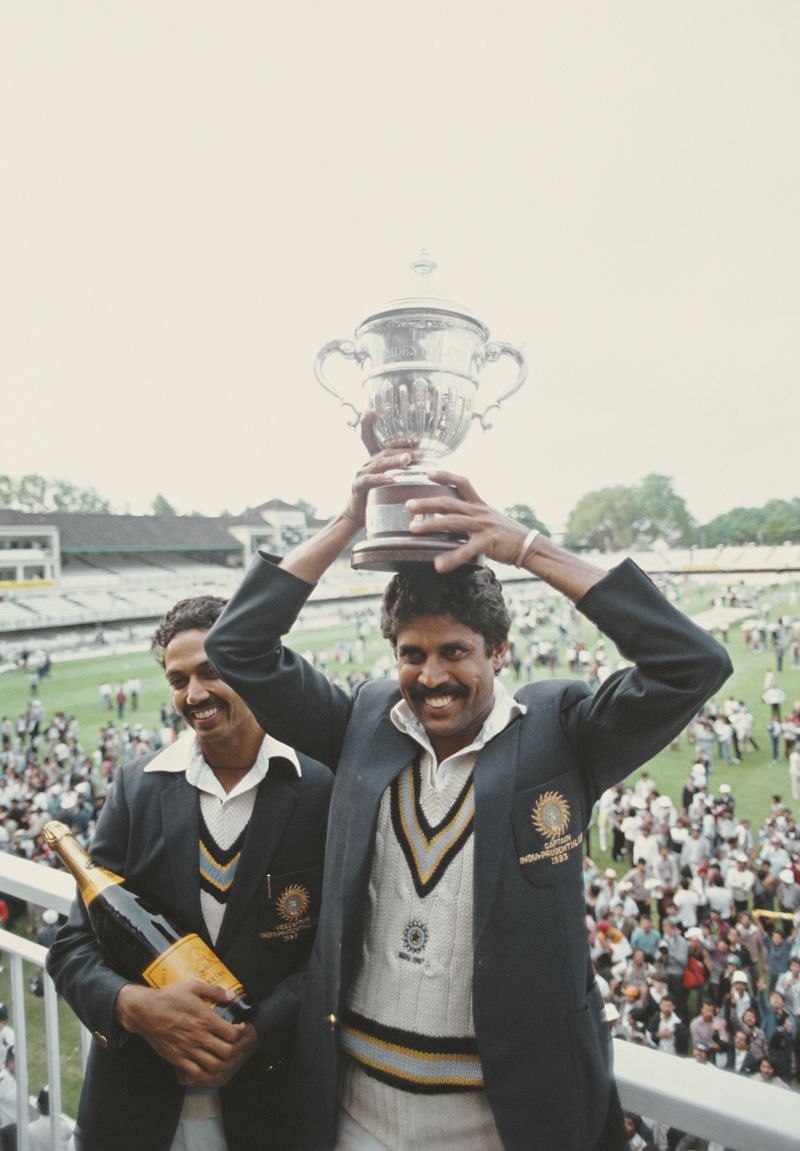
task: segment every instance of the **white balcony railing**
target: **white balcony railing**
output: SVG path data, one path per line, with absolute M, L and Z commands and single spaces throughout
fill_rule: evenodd
M 700 1065 L 694 1059 L 666 1054 L 620 1040 L 614 1040 L 615 1070 L 623 1106 L 627 1110 L 715 1142 L 733 1151 L 800 1151 L 800 1093 L 750 1079 L 709 1065 Z
M 15 1069 L 17 1089 L 17 1146 L 20 1151 L 28 1151 L 29 1102 L 30 1094 L 28 1075 L 28 1031 L 26 1014 L 24 962 L 40 969 L 44 965 L 46 949 L 28 939 L 5 930 L 0 930 L 0 951 L 5 953 L 9 967 L 11 995 L 11 1021 L 15 1035 Z M 50 907 L 64 914 L 68 912 L 74 892 L 74 882 L 66 873 L 0 852 L 0 891 L 41 907 Z M 58 1000 L 52 980 L 45 973 L 43 998 L 45 1029 L 44 1041 L 49 1089 L 51 1146 L 55 1149 L 62 1148 L 59 1126 L 62 1104 L 58 1010 Z M 84 1065 L 88 1051 L 89 1034 L 81 1027 L 81 1048 Z
M 721 1144 L 732 1151 L 798 1151 L 800 1147 L 800 1093 L 765 1084 L 680 1057 L 668 1055 L 617 1040 L 614 1044 L 617 1082 L 625 1109 Z M 29 1096 L 23 962 L 43 966 L 45 949 L 11 933 L 0 930 L 0 949 L 10 957 L 12 1016 L 16 1042 L 19 1128 L 18 1143 L 19 1151 L 28 1151 L 26 1101 Z M 34 904 L 67 913 L 74 891 L 74 882 L 66 873 L 0 853 L 0 891 Z M 44 993 L 47 1063 L 50 1091 L 52 1147 L 58 1147 L 55 1117 L 61 1115 L 61 1095 L 57 997 L 51 980 L 45 974 Z M 81 1029 L 82 1049 L 85 1060 L 89 1039 L 86 1029 Z

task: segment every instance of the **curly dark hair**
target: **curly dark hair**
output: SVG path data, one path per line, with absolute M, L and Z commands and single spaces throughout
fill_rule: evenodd
M 510 617 L 502 593 L 502 586 L 490 569 L 483 567 L 464 566 L 444 575 L 440 574 L 429 564 L 408 566 L 392 578 L 384 593 L 381 622 L 382 634 L 396 647 L 398 631 L 421 616 L 447 615 L 484 637 L 489 654 L 508 639 Z
M 181 600 L 170 609 L 159 623 L 152 639 L 151 648 L 159 662 L 164 666 L 164 652 L 170 641 L 180 632 L 194 629 L 209 630 L 216 621 L 228 601 L 218 596 L 203 595 Z

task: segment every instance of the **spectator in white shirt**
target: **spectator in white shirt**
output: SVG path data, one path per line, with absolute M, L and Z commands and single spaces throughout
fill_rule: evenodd
M 732 923 L 734 912 L 734 898 L 732 890 L 725 885 L 721 877 L 717 877 L 714 881 L 708 884 L 706 888 L 706 899 L 710 910 L 718 912 L 721 919 L 729 924 Z
M 701 901 L 697 892 L 692 888 L 688 879 L 684 877 L 675 893 L 673 899 L 676 910 L 676 917 L 681 927 L 685 930 L 697 926 L 697 909 Z
M 669 1054 L 687 1054 L 688 1050 L 687 1033 L 686 1027 L 675 1011 L 671 997 L 667 994 L 661 998 L 659 1006 L 659 1014 L 650 1025 L 650 1032 L 654 1042 L 660 1051 Z
M 649 874 L 653 875 L 655 863 L 658 857 L 660 845 L 658 839 L 653 833 L 652 821 L 646 820 L 642 825 L 633 842 L 633 859 L 636 864 L 640 859 L 644 859 Z
M 732 976 L 729 1002 L 733 1025 L 738 1027 L 744 1019 L 744 1013 L 752 1008 L 753 1001 L 749 988 L 749 981 L 747 975 L 741 971 L 737 971 Z
M 688 866 L 694 875 L 702 862 L 710 855 L 710 849 L 708 843 L 701 835 L 699 826 L 695 825 L 691 829 L 689 836 L 682 845 L 680 855 L 680 864 L 681 868 Z
M 735 858 L 735 867 L 728 871 L 726 881 L 733 895 L 734 904 L 737 913 L 745 912 L 749 905 L 749 898 L 752 890 L 755 877 L 748 865 L 747 855 L 738 854 Z

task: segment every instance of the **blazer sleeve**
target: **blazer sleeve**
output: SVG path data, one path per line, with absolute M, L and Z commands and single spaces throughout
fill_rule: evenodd
M 244 579 L 204 641 L 207 654 L 222 679 L 242 697 L 263 728 L 277 738 L 335 770 L 352 706 L 352 698 L 295 652 L 283 646 L 280 638 L 290 630 L 314 587 L 276 565 L 259 553 L 254 559 Z
M 627 560 L 592 587 L 575 606 L 615 643 L 621 655 L 633 665 L 612 673 L 592 695 L 572 692 L 562 713 L 562 725 L 592 777 L 594 798 L 659 752 L 686 727 L 707 700 L 721 687 L 733 669 L 724 647 L 671 604 L 633 561 Z

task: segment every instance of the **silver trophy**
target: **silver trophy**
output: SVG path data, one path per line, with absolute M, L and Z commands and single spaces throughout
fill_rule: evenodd
M 440 458 L 455 450 L 463 441 L 475 418 L 485 430 L 491 426 L 488 416 L 523 385 L 528 371 L 522 351 L 510 344 L 489 340 L 488 328 L 467 310 L 451 301 L 421 294 L 393 301 L 365 319 L 355 331 L 355 340 L 331 340 L 317 354 L 314 371 L 318 383 L 353 413 L 352 426 L 357 426 L 365 413 L 374 413 L 373 432 L 381 448 L 403 441 L 424 451 L 424 459 L 414 467 L 395 474 L 394 481 L 370 491 L 367 503 L 366 538 L 353 548 L 352 566 L 357 569 L 395 571 L 410 563 L 431 562 L 436 556 L 459 545 L 464 540 L 444 532 L 416 536 L 409 531 L 411 517 L 404 507 L 407 500 L 453 493 L 453 488 L 431 482 L 426 473 Z M 475 411 L 480 374 L 486 362 L 496 362 L 506 355 L 518 364 L 515 383 L 481 411 Z M 326 359 L 335 353 L 358 364 L 362 374 L 363 402 L 360 407 L 342 396 L 324 373 Z M 424 288 L 437 265 L 425 253 L 410 266 Z

